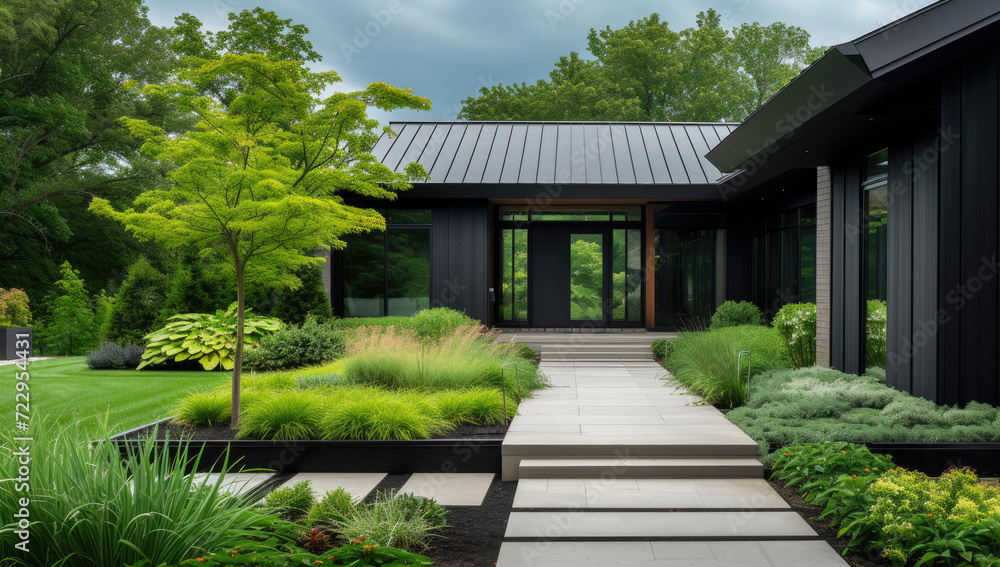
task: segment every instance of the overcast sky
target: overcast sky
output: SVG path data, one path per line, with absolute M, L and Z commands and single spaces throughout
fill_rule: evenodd
M 693 26 L 698 12 L 713 8 L 720 12 L 726 29 L 748 22 L 767 24 L 780 21 L 803 28 L 812 35 L 812 45 L 832 45 L 848 41 L 929 4 L 933 0 L 667 0 L 659 2 L 633 0 L 146 0 L 152 22 L 161 26 L 172 26 L 174 17 L 188 11 L 200 19 L 207 29 L 220 30 L 228 26 L 227 14 L 260 6 L 310 28 L 308 38 L 324 60 L 311 66 L 315 70 L 336 70 L 344 80 L 337 90 L 356 90 L 376 80 L 413 89 L 416 94 L 430 98 L 435 108 L 428 112 L 404 111 L 371 113 L 381 121 L 455 119 L 462 99 L 476 95 L 481 86 L 529 82 L 546 77 L 560 56 L 576 51 L 588 58 L 586 35 L 591 28 L 619 28 L 657 11 L 675 32 Z

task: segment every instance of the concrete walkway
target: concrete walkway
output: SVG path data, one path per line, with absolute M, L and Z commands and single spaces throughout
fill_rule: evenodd
M 617 344 L 590 339 L 575 351 L 588 362 L 574 361 L 572 356 L 547 356 L 543 348 L 541 369 L 551 378 L 552 386 L 522 403 L 503 444 L 503 479 L 520 481 L 496 566 L 719 566 L 845 566 L 844 560 L 764 482 L 755 443 L 714 408 L 697 404 L 700 399 L 681 390 L 656 362 L 595 356 L 597 352 L 613 351 Z M 645 343 L 646 350 L 652 338 L 633 333 L 628 344 Z M 562 339 L 542 337 L 540 344 L 557 344 Z M 631 345 L 626 352 L 639 352 Z

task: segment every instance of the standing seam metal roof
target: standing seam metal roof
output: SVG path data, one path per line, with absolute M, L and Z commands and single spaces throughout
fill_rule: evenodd
M 371 152 L 377 159 L 395 171 L 402 171 L 411 162 L 421 163 L 430 176 L 430 183 L 459 184 L 665 184 L 714 184 L 723 174 L 704 156 L 739 125 L 728 123 L 578 122 L 466 121 L 422 122 L 394 122 L 389 125 L 396 135 L 383 134 Z

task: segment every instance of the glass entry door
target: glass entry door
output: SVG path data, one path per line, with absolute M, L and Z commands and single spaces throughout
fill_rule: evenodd
M 533 228 L 531 244 L 531 326 L 551 328 L 584 327 L 606 327 L 609 320 L 612 257 L 608 228 L 553 226 L 540 225 Z

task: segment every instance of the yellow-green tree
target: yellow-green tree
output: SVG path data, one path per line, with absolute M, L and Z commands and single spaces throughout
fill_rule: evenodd
M 295 269 L 323 261 L 310 255 L 317 249 L 342 248 L 344 234 L 384 229 L 384 219 L 374 211 L 344 205 L 345 192 L 369 198 L 393 199 L 412 179 L 426 176 L 421 166 L 413 164 L 402 174 L 381 165 L 369 152 L 378 136 L 378 123 L 367 117 L 367 107 L 429 109 L 431 101 L 385 83 L 373 83 L 363 91 L 320 97 L 323 90 L 340 79 L 335 72 L 312 72 L 300 63 L 259 54 L 228 54 L 208 59 L 198 59 L 169 85 L 144 88 L 144 95 L 198 118 L 197 127 L 184 135 L 172 136 L 143 120 L 125 120 L 132 134 L 145 140 L 142 152 L 173 167 L 167 185 L 141 194 L 129 210 L 117 211 L 104 199 L 94 199 L 89 209 L 122 222 L 137 238 L 158 241 L 170 248 L 198 247 L 202 256 L 215 261 L 235 278 L 237 293 L 237 336 L 232 385 L 233 428 L 239 420 L 246 282 L 261 281 L 272 287 L 294 288 L 300 284 Z

